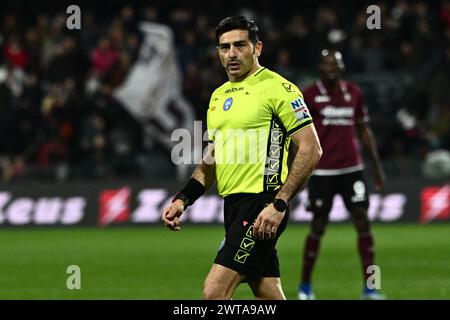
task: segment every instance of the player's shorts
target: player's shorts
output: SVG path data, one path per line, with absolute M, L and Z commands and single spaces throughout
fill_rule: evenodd
M 358 207 L 362 207 L 368 210 L 369 204 L 367 189 L 367 184 L 362 171 L 357 171 L 355 172 L 339 175 L 324 176 L 312 175 L 309 180 L 308 185 L 308 200 L 307 209 L 315 213 L 329 213 L 332 207 L 333 199 L 336 194 L 340 194 L 348 211 Z
M 278 228 L 276 238 L 271 240 L 259 240 L 253 236 L 253 224 L 259 214 L 264 208 L 268 204 L 272 202 L 277 192 L 265 192 L 257 194 L 237 194 L 226 196 L 224 206 L 225 238 L 220 247 L 214 262 L 218 264 L 234 270 L 250 279 L 257 279 L 263 277 L 280 277 L 279 263 L 277 253 L 275 246 L 278 239 L 286 227 L 289 216 L 289 208 L 288 208 L 282 221 Z

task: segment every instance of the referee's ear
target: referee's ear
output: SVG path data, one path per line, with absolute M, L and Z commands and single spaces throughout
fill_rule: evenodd
M 254 45 L 254 48 L 253 53 L 258 59 L 262 52 L 263 45 L 261 41 L 257 41 Z

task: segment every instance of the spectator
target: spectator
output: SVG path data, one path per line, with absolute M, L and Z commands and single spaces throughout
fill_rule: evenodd
M 97 47 L 93 51 L 91 56 L 91 60 L 94 71 L 97 76 L 102 76 L 112 68 L 118 59 L 118 53 L 116 49 L 111 46 L 110 40 L 106 37 L 101 37 L 98 42 Z
M 25 50 L 20 41 L 16 36 L 12 36 L 8 41 L 4 49 L 4 53 L 6 60 L 10 63 L 12 67 L 16 67 L 22 69 L 23 69 L 27 66 L 29 58 L 28 54 Z

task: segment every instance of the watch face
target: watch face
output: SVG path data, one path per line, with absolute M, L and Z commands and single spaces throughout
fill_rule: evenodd
M 274 204 L 274 208 L 278 211 L 282 212 L 286 210 L 287 206 L 287 205 L 283 200 L 279 199 L 275 199 Z

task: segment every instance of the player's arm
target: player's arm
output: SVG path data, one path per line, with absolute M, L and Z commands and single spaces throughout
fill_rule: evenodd
M 298 149 L 292 164 L 288 177 L 280 190 L 274 199 L 281 199 L 288 203 L 300 189 L 304 187 L 310 175 L 320 159 L 322 152 L 319 140 L 314 125 L 310 124 L 291 136 Z M 275 238 L 278 227 L 283 219 L 285 212 L 278 212 L 271 203 L 260 213 L 254 225 L 254 234 L 260 239 L 271 239 Z M 264 233 L 269 229 L 271 233 Z
M 374 136 L 372 131 L 370 127 L 367 122 L 358 122 L 356 125 L 356 129 L 359 140 L 361 141 L 368 153 L 371 159 L 374 166 L 374 170 L 376 183 L 376 190 L 379 192 L 383 190 L 385 179 L 385 175 L 382 164 L 380 160 Z
M 212 186 L 216 180 L 215 173 L 214 148 L 213 143 L 208 143 L 207 151 L 202 161 L 195 169 L 190 179 L 182 190 L 176 194 L 171 204 L 164 208 L 161 217 L 164 223 L 170 230 L 177 231 L 181 229 L 180 224 L 180 217 L 187 207 L 192 204 Z
M 287 203 L 296 195 L 298 191 L 304 187 L 311 174 L 321 157 L 322 151 L 318 136 L 313 124 L 312 124 L 293 134 L 292 137 L 293 142 L 297 145 L 298 149 L 291 166 L 289 174 L 285 182 L 275 198 L 284 200 Z

